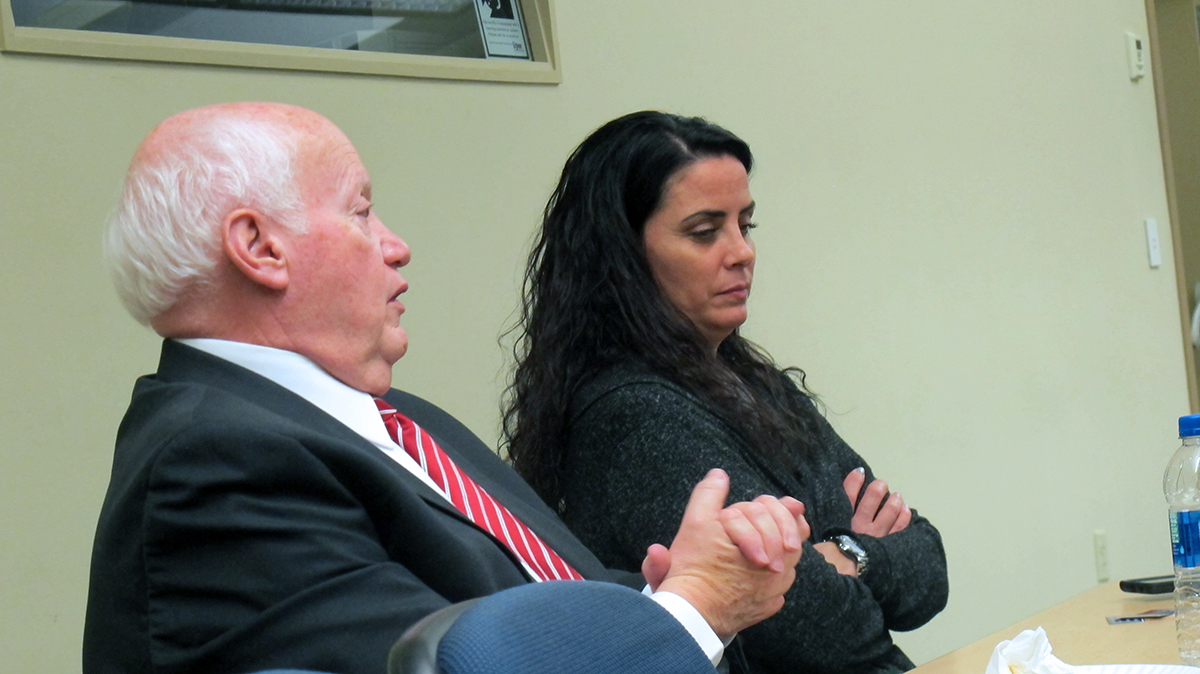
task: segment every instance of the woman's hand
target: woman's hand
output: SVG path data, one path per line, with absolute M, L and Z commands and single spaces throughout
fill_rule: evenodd
M 850 472 L 845 479 L 843 485 L 851 504 L 855 509 L 850 528 L 854 533 L 880 537 L 903 530 L 911 521 L 911 511 L 898 492 L 888 495 L 887 483 L 877 479 L 867 486 L 860 503 L 859 495 L 865 481 L 865 469 L 859 468 Z M 823 552 L 827 559 L 830 556 Z
M 856 577 L 858 575 L 857 570 L 857 563 L 845 555 L 837 546 L 837 544 L 831 541 L 822 542 L 814 544 L 814 548 L 824 557 L 827 562 L 835 566 L 838 574 Z

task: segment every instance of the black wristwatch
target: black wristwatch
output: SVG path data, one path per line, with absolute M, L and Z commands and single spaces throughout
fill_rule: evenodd
M 855 561 L 857 574 L 860 578 L 869 567 L 869 561 L 868 554 L 854 538 L 846 534 L 832 536 L 829 540 L 835 543 L 839 550 L 849 558 Z

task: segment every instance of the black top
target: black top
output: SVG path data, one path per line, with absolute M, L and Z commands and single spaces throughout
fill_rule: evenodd
M 639 366 L 623 365 L 609 370 L 582 388 L 572 404 L 563 486 L 563 519 L 604 564 L 613 568 L 638 569 L 650 543 L 670 544 L 693 486 L 712 468 L 723 468 L 731 477 L 730 502 L 749 500 L 760 494 L 790 495 L 804 502 L 813 537 L 805 544 L 796 579 L 779 614 L 741 633 L 747 663 L 730 656 L 735 671 L 843 673 L 912 668 L 912 663 L 890 639 L 889 630 L 912 630 L 924 624 L 945 607 L 948 591 L 945 556 L 937 529 L 914 511 L 908 528 L 881 538 L 856 535 L 869 555 L 869 567 L 861 579 L 838 574 L 811 545 L 834 533 L 848 532 L 853 511 L 841 483 L 851 470 L 864 466 L 868 485 L 874 476 L 864 460 L 848 447 L 822 418 L 818 451 L 811 457 L 801 456 L 797 474 L 779 474 L 750 451 L 741 435 L 680 386 Z M 810 399 L 793 386 L 792 404 L 812 406 Z

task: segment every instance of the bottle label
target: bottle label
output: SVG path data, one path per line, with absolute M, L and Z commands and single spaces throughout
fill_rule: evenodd
M 1170 522 L 1173 558 L 1175 567 L 1190 568 L 1200 567 L 1200 510 L 1175 512 Z

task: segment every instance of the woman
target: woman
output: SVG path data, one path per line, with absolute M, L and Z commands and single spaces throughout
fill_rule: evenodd
M 876 479 L 861 458 L 842 441 L 814 407 L 799 368 L 778 369 L 767 355 L 738 334 L 753 280 L 755 249 L 749 236 L 754 208 L 747 181 L 753 158 L 747 145 L 729 132 L 704 120 L 642 111 L 619 118 L 598 129 L 572 153 L 547 208 L 527 269 L 515 373 L 505 414 L 505 437 L 513 465 L 605 564 L 637 571 L 648 544 L 669 542 L 685 506 L 690 487 L 713 466 L 731 474 L 731 500 L 745 500 L 763 492 L 803 500 L 812 531 L 782 612 L 741 634 L 742 654 L 728 652 L 734 672 L 871 672 L 908 670 L 914 665 L 892 642 L 888 630 L 911 630 L 925 623 L 944 607 L 948 591 L 944 555 L 937 530 Z

